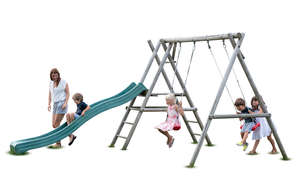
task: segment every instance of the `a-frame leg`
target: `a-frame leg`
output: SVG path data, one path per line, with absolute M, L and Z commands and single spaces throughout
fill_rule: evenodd
M 120 137 L 125 138 L 122 136 L 120 136 L 120 134 L 125 124 L 125 122 L 127 118 L 136 99 L 135 97 L 130 103 L 129 106 L 126 111 L 125 115 L 124 115 L 120 124 L 109 147 L 114 147 L 115 144 L 119 136 Z M 152 56 L 151 56 L 145 71 L 141 79 L 141 83 L 143 83 L 150 69 L 155 57 L 157 57 L 157 54 L 159 49 L 162 43 L 158 42 L 155 48 L 152 53 Z M 132 125 L 133 125 L 133 123 L 129 123 Z
M 158 70 L 150 87 L 149 90 L 148 90 L 144 100 L 143 101 L 140 111 L 139 111 L 130 131 L 122 148 L 122 150 L 126 150 L 134 132 L 137 125 L 142 115 L 144 109 L 148 101 L 156 83 L 159 77 L 159 76 L 163 69 L 163 67 L 167 59 L 167 57 L 169 54 L 173 44 L 171 43 L 170 43 L 163 57 L 162 62 L 161 62 Z
M 213 105 L 211 109 L 210 114 L 205 125 L 203 132 L 197 145 L 191 160 L 188 166 L 189 167 L 194 167 L 194 165 L 199 153 L 204 141 L 205 136 L 206 136 L 210 125 L 212 120 L 210 117 L 210 116 L 215 114 L 216 109 L 225 87 L 231 71 L 237 56 L 240 51 L 240 47 L 242 43 L 244 36 L 244 34 L 241 34 L 241 36 L 236 46 L 232 55 L 229 63 L 222 81 L 220 86 L 216 97 Z
M 182 117 L 189 133 L 190 134 L 193 141 L 193 143 L 197 143 L 197 140 L 194 133 L 193 132 L 191 126 L 189 124 L 187 119 L 185 115 L 182 116 Z M 174 93 L 174 90 L 164 70 L 162 70 L 162 73 L 169 89 L 171 93 Z M 148 42 L 148 43 L 151 50 L 153 53 L 154 48 L 152 43 L 150 39 Z M 158 65 L 160 65 L 160 60 L 158 56 L 155 57 L 155 58 Z M 173 53 L 172 60 L 170 62 L 172 63 L 174 61 L 173 58 L 175 55 L 173 51 Z
M 261 107 L 264 113 L 268 113 L 268 111 L 263 99 L 258 90 L 250 73 L 248 69 L 241 53 L 240 51 L 237 56 L 240 63 L 245 73 L 248 80 L 255 95 L 258 99 Z M 284 161 L 289 159 L 282 144 L 276 129 L 271 118 L 272 117 L 266 117 L 266 119 L 273 133 L 277 144 L 281 152 Z M 230 41 L 233 47 L 235 47 L 236 44 L 234 39 L 231 36 Z
M 174 61 L 171 55 L 168 55 L 168 58 L 171 62 L 172 60 L 171 64 L 172 68 L 175 73 L 175 75 L 185 95 L 190 106 L 190 107 L 194 108 L 195 107 L 193 102 L 185 85 L 180 74 L 179 73 L 176 68 L 176 66 L 174 63 Z M 197 141 L 195 137 L 195 135 L 192 131 L 188 121 L 184 115 L 183 117 L 184 121 L 189 131 L 192 135 L 191 134 L 194 143 L 197 143 Z M 197 111 L 195 110 L 193 113 L 201 130 L 203 131 L 204 127 L 199 115 Z M 211 140 L 210 139 L 208 135 L 205 136 L 205 137 L 208 146 L 212 146 Z M 167 47 L 165 43 L 162 43 L 162 46 L 166 51 Z

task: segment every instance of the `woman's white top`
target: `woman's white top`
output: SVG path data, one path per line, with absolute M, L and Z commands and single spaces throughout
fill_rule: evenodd
M 54 87 L 54 81 L 50 81 L 49 89 L 50 89 L 51 94 L 53 103 L 59 102 L 61 101 L 65 101 L 66 97 L 66 93 L 65 90 L 67 82 L 65 80 L 61 79 L 57 87 Z

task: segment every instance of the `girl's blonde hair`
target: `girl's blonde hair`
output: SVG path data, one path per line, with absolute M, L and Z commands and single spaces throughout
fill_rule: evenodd
M 170 93 L 166 96 L 166 100 L 173 100 L 174 103 L 176 103 L 176 98 L 174 93 Z

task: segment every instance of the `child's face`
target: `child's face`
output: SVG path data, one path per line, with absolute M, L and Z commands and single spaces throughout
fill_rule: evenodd
M 255 100 L 252 102 L 253 107 L 254 106 L 258 106 L 259 104 L 259 102 Z
M 172 99 L 166 99 L 166 104 L 169 105 L 173 105 L 174 104 L 174 100 Z
M 80 102 L 80 101 L 73 99 L 75 104 L 79 104 Z
M 236 106 L 237 110 L 240 111 L 244 110 L 245 109 L 245 105 L 238 105 L 240 106 Z

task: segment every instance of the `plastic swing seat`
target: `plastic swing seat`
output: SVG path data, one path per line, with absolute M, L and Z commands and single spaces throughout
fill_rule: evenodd
M 252 127 L 252 131 L 255 131 L 259 126 L 260 128 L 260 123 L 259 122 L 255 124 L 256 125 Z M 241 130 L 243 127 L 243 125 L 241 125 L 240 128 Z
M 181 127 L 180 123 L 175 123 L 173 129 L 174 130 L 176 131 L 181 129 Z

